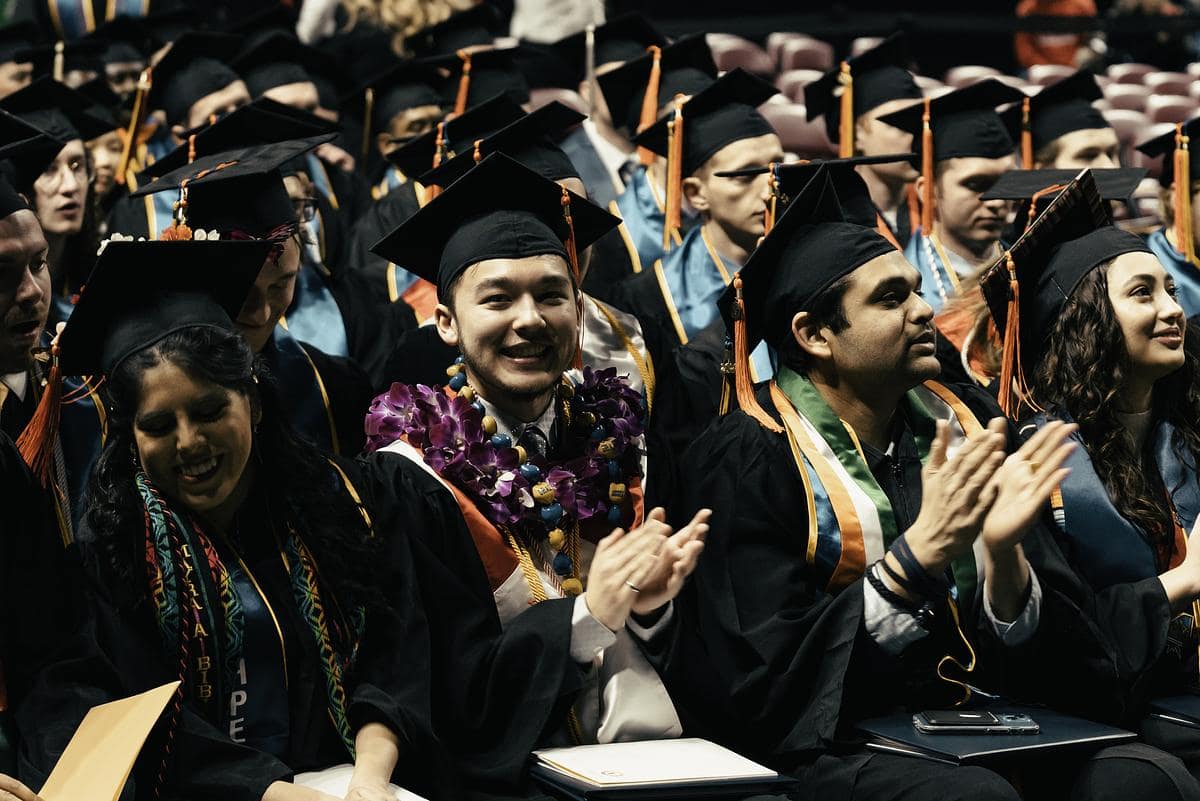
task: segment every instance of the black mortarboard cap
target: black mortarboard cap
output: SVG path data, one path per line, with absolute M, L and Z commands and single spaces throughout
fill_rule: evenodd
M 443 79 L 437 69 L 430 65 L 416 60 L 407 60 L 390 66 L 367 81 L 354 95 L 360 99 L 364 98 L 367 88 L 373 92 L 370 126 L 373 132 L 385 131 L 389 123 L 395 116 L 408 109 L 426 106 L 444 106 L 445 101 L 440 90 Z
M 807 309 L 813 300 L 837 281 L 875 258 L 899 251 L 873 227 L 850 221 L 855 215 L 844 208 L 843 204 L 858 205 L 856 198 L 867 195 L 867 188 L 850 163 L 843 163 L 836 166 L 820 165 L 751 255 L 740 272 L 747 329 L 747 350 L 763 339 L 777 349 L 784 342 L 796 313 Z M 732 331 L 735 290 L 732 285 L 719 299 L 718 306 Z
M 437 131 L 434 129 L 409 139 L 391 150 L 385 157 L 387 161 L 401 171 L 404 175 L 412 177 L 421 175 L 432 168 L 437 148 Z
M 574 91 L 578 88 L 579 82 L 574 69 L 555 45 L 522 41 L 514 48 L 509 49 L 514 64 L 531 89 L 555 88 Z
M 251 37 L 257 34 L 269 34 L 279 31 L 295 33 L 299 15 L 296 9 L 281 2 L 275 2 L 259 8 L 251 7 L 248 13 L 241 13 L 230 20 L 223 28 L 223 32 L 241 36 Z
M 1044 88 L 1029 99 L 1029 124 L 1032 148 L 1035 153 L 1061 136 L 1079 130 L 1112 128 L 1101 112 L 1092 105 L 1092 101 L 1102 98 L 1103 94 L 1093 74 L 1081 70 L 1066 78 Z M 1003 115 L 1014 141 L 1019 141 L 1023 123 L 1023 103 L 1019 102 L 1005 111 Z
M 998 331 L 1005 332 L 1011 293 L 1008 257 L 1012 259 L 1020 291 L 1020 333 L 1021 362 L 1025 368 L 1032 368 L 1040 358 L 1042 345 L 1066 302 L 1084 277 L 1093 269 L 1124 253 L 1151 252 L 1142 238 L 1112 226 L 1109 209 L 1089 171 L 1084 169 L 1046 208 L 1008 250 L 1006 255 L 982 274 L 981 286 Z
M 29 209 L 29 205 L 21 195 L 17 192 L 3 175 L 0 175 L 0 219 L 4 219 L 18 211 Z
M 196 27 L 195 13 L 192 9 L 184 7 L 178 7 L 155 11 L 146 16 L 140 18 L 140 21 L 153 36 L 156 48 L 175 41 L 187 33 L 194 31 Z
M 75 91 L 89 100 L 91 104 L 88 111 L 97 117 L 105 117 L 111 115 L 127 103 L 111 89 L 105 76 L 99 76 L 78 86 Z
M 103 72 L 104 66 L 103 56 L 107 48 L 107 43 L 94 39 L 83 39 L 78 41 L 36 45 L 16 55 L 16 61 L 32 63 L 34 77 L 52 76 L 60 44 L 61 46 L 64 72 L 76 71 L 93 72 Z
M 527 80 L 515 64 L 513 48 L 480 51 L 470 54 L 470 68 L 468 91 L 465 108 L 469 108 L 500 93 L 506 94 L 517 103 L 527 103 L 530 99 L 530 90 Z M 460 88 L 464 61 L 456 54 L 452 53 L 446 56 L 421 59 L 421 63 L 447 69 L 450 75 L 442 81 L 441 88 L 443 100 L 446 105 L 455 104 Z
M 1162 157 L 1162 165 L 1158 179 L 1163 187 L 1170 186 L 1174 181 L 1175 164 L 1172 156 L 1176 149 L 1176 129 L 1170 131 L 1139 144 L 1136 149 L 1140 152 L 1152 158 Z M 1190 143 L 1200 141 L 1196 138 L 1200 133 L 1200 116 L 1183 123 L 1182 132 L 1189 140 L 1189 151 L 1193 153 L 1197 147 Z M 1200 180 L 1200 157 L 1192 155 L 1189 160 L 1190 182 Z
M 290 161 L 332 138 L 331 134 L 298 140 L 260 145 L 204 156 L 141 187 L 131 194 L 135 197 L 165 191 L 179 192 L 183 183 L 187 182 L 186 221 L 193 230 L 216 231 L 224 239 L 233 231 L 258 238 L 267 236 L 280 227 L 296 221 L 295 210 L 284 185 L 281 169 Z
M 993 78 L 990 78 L 930 100 L 930 112 L 934 159 L 938 161 L 961 157 L 999 158 L 1013 155 L 1016 146 L 995 107 L 1021 101 L 1025 96 L 1021 91 Z M 914 134 L 913 147 L 918 156 L 918 164 L 923 150 L 922 134 L 924 103 L 917 104 L 881 117 L 880 121 Z
M 102 59 L 105 64 L 120 63 L 146 62 L 156 48 L 156 39 L 140 19 L 128 16 L 119 16 L 101 25 L 91 36 L 105 44 Z
M 48 77 L 42 77 L 20 90 L 0 100 L 0 110 L 8 111 L 58 141 L 61 146 L 75 139 L 91 140 L 117 128 L 116 121 L 88 97 Z
M 25 63 L 31 60 L 30 49 L 44 38 L 39 28 L 33 22 L 21 22 L 0 27 L 0 63 L 7 63 L 12 62 Z
M 568 258 L 565 242 L 569 235 L 562 203 L 564 189 L 499 153 L 489 156 L 371 248 L 373 252 L 436 284 L 442 297 L 451 283 L 467 268 L 483 260 L 553 254 Z M 568 192 L 576 247 L 579 252 L 619 224 L 620 220 L 582 197 Z
M 734 142 L 776 132 L 756 108 L 778 92 L 772 84 L 739 68 L 726 73 L 707 88 L 692 96 L 683 106 L 682 173 L 685 177 L 692 174 L 719 150 Z M 669 116 L 663 118 L 634 138 L 635 143 L 663 156 L 668 154 L 668 127 L 671 121 Z
M 404 44 L 406 50 L 421 57 L 451 55 L 463 49 L 481 45 L 490 45 L 499 31 L 501 23 L 500 16 L 495 8 L 485 3 L 480 3 L 472 8 L 453 14 L 442 22 L 429 26 L 406 38 Z
M 872 49 L 843 61 L 849 68 L 854 113 L 855 119 L 889 101 L 900 99 L 920 99 L 922 92 L 907 69 L 910 60 L 907 37 L 897 32 Z M 812 120 L 823 115 L 828 136 L 832 142 L 838 142 L 840 137 L 842 78 L 842 68 L 840 64 L 821 78 L 804 87 L 804 96 L 808 119 Z
M 209 32 L 192 32 L 179 37 L 152 70 L 152 85 L 149 94 L 150 107 L 164 110 L 171 125 L 184 122 L 188 111 L 201 98 L 220 91 L 241 78 L 228 64 L 237 52 L 239 41 L 237 37 Z
M 187 132 L 183 135 L 184 143 L 154 162 L 142 174 L 150 178 L 159 177 L 187 165 L 189 153 L 194 146 L 196 157 L 209 155 L 225 151 L 337 133 L 338 127 L 325 119 L 267 98 L 260 98 L 223 116 L 214 123 Z M 194 142 L 187 141 L 194 135 Z
M 1070 169 L 1043 169 L 1033 170 L 1015 169 L 1002 174 L 991 187 L 980 196 L 982 200 L 1000 199 L 1009 200 L 1028 200 L 1054 186 L 1066 188 L 1077 176 L 1079 171 Z M 1125 200 L 1131 196 L 1142 179 L 1149 173 L 1145 168 L 1112 168 L 1108 169 L 1090 169 L 1090 175 L 1102 200 Z M 1046 195 L 1055 196 L 1059 193 L 1055 191 Z
M 243 78 L 252 97 L 257 97 L 275 87 L 297 83 L 313 82 L 308 65 L 318 60 L 328 60 L 327 56 L 314 48 L 303 45 L 294 34 L 280 30 L 271 30 L 247 43 L 234 59 L 232 65 Z
M 634 11 L 616 17 L 594 28 L 594 63 L 597 67 L 618 62 L 627 62 L 644 56 L 651 45 L 666 47 L 668 39 L 644 16 Z M 587 32 L 583 31 L 562 39 L 554 45 L 571 67 L 576 85 L 586 75 L 587 41 Z
M 59 340 L 60 367 L 65 375 L 93 375 L 111 373 L 128 357 L 155 344 L 171 334 L 192 327 L 208 327 L 236 333 L 235 319 L 267 256 L 271 243 L 254 241 L 172 242 L 142 241 L 112 241 L 105 244 L 75 306 L 70 319 Z
M 681 38 L 661 50 L 659 89 L 656 107 L 660 109 L 668 105 L 677 94 L 694 95 L 710 85 L 717 78 L 717 69 L 704 34 L 695 34 Z M 652 75 L 653 55 L 648 53 L 597 78 L 615 126 L 636 134 L 640 120 L 643 102 Z
M 580 177 L 577 169 L 567 155 L 556 143 L 571 129 L 586 119 L 586 115 L 556 101 L 527 114 L 502 94 L 446 123 L 445 134 L 454 157 L 417 178 L 422 184 L 446 186 L 462 176 L 475 165 L 475 143 L 479 141 L 480 160 L 494 152 L 501 152 L 529 169 L 550 180 Z
M 13 114 L 0 110 L 0 160 L 4 165 L 4 171 L 17 185 L 27 189 L 33 182 L 57 156 L 64 143 L 50 136 Z

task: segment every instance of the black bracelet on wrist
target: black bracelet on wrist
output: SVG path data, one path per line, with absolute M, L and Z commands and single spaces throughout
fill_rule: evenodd
M 917 594 L 931 598 L 943 596 L 949 589 L 950 581 L 944 573 L 940 576 L 929 573 L 919 562 L 902 533 L 892 544 L 890 551 L 896 558 L 904 572 L 916 589 Z
M 916 586 L 903 575 L 892 568 L 888 563 L 885 557 L 877 562 L 893 581 L 907 592 L 916 595 L 920 595 Z
M 920 609 L 919 605 L 904 598 L 890 589 L 878 575 L 875 568 L 879 561 L 868 568 L 865 575 L 869 583 L 886 602 L 895 607 L 915 615 Z

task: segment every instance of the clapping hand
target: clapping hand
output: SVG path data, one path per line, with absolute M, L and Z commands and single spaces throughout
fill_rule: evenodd
M 703 550 L 712 510 L 704 509 L 698 512 L 686 526 L 669 536 L 658 554 L 658 558 L 651 573 L 643 579 L 631 611 L 639 615 L 649 615 L 675 598 L 694 569 Z

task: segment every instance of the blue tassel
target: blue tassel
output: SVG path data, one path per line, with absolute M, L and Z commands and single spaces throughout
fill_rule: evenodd
M 540 511 L 541 518 L 544 523 L 548 525 L 557 525 L 563 514 L 563 510 L 562 505 L 556 502 L 543 507 Z
M 555 573 L 562 577 L 569 577 L 572 573 L 573 564 L 570 558 L 567 554 L 560 552 L 554 557 L 553 566 Z
M 498 433 L 491 437 L 491 444 L 497 448 L 510 448 L 512 445 L 512 438 L 508 434 Z
M 519 466 L 520 473 L 526 480 L 532 484 L 539 482 L 542 477 L 542 472 L 536 465 L 527 462 Z

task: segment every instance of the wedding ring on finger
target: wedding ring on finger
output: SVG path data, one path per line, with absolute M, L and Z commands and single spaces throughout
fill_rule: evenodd
M 626 579 L 625 583 L 628 587 L 636 593 L 640 593 L 641 589 Z

